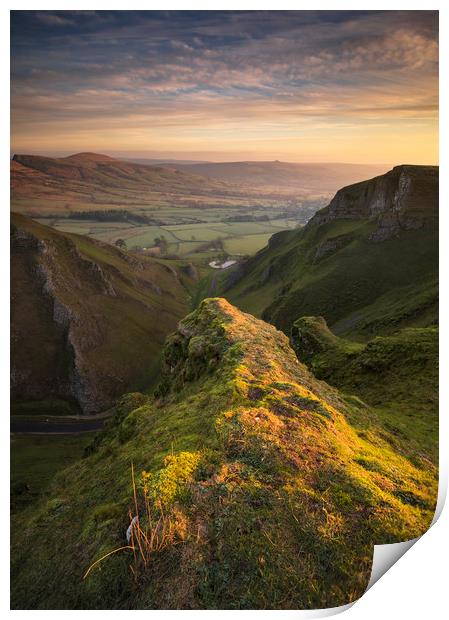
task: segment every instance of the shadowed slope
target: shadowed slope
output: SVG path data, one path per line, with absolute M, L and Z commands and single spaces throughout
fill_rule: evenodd
M 14 402 L 57 398 L 72 401 L 87 413 L 108 408 L 116 398 L 131 388 L 142 387 L 156 367 L 165 337 L 174 327 L 187 308 L 187 295 L 181 281 L 183 276 L 170 267 L 146 257 L 136 258 L 113 247 L 81 236 L 58 232 L 17 214 L 13 214 L 11 231 L 12 271 L 12 395 Z

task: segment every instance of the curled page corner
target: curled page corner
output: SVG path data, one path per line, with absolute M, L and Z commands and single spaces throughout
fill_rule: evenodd
M 374 545 L 372 568 L 371 576 L 366 591 L 367 591 L 398 561 L 422 536 L 407 541 L 390 544 L 378 545 Z M 441 514 L 445 502 L 447 491 L 447 481 L 443 482 L 440 476 L 440 482 L 438 490 L 438 498 L 433 519 L 428 529 L 435 524 Z
M 366 591 L 370 589 L 417 541 L 420 537 L 407 541 L 390 544 L 374 545 L 374 549 L 371 576 Z

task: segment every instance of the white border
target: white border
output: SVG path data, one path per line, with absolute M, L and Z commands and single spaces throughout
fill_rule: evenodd
M 81 0 L 70 2 L 63 0 L 38 3 L 18 0 L 1 9 L 2 81 L 2 95 L 0 101 L 2 107 L 1 126 L 3 140 L 2 177 L 1 189 L 3 197 L 0 213 L 3 242 L 0 246 L 2 283 L 0 290 L 2 315 L 1 380 L 3 439 L 2 462 L 4 508 L 1 515 L 1 532 L 4 538 L 0 580 L 1 594 L 1 608 L 17 617 L 34 612 L 26 611 L 9 612 L 9 555 L 6 551 L 9 537 L 9 516 L 7 508 L 9 495 L 9 371 L 9 217 L 9 64 L 9 10 L 68 10 L 72 9 L 121 10 L 305 10 L 312 8 L 316 10 L 440 10 L 440 39 L 441 63 L 445 70 L 440 70 L 440 135 L 442 139 L 440 150 L 440 215 L 441 316 L 446 316 L 448 299 L 447 276 L 449 264 L 446 238 L 449 234 L 447 144 L 449 129 L 447 118 L 448 100 L 448 10 L 442 2 L 391 1 L 374 3 L 366 2 L 323 2 L 305 3 L 286 1 L 278 3 L 247 1 L 219 3 L 212 0 L 200 2 L 173 1 L 157 2 L 102 0 L 96 2 Z M 388 618 L 427 618 L 438 620 L 446 615 L 447 568 L 449 545 L 449 510 L 446 509 L 431 528 L 398 563 L 388 571 L 388 578 L 379 580 L 347 613 L 347 618 L 371 620 L 382 614 Z M 440 495 L 444 495 L 448 485 L 449 451 L 448 405 L 449 373 L 448 361 L 449 341 L 449 330 L 444 321 L 441 325 L 440 394 L 441 411 L 440 420 Z M 290 617 L 316 617 L 324 612 L 255 611 L 237 612 L 207 611 L 139 611 L 134 613 L 151 614 L 152 619 L 183 614 L 184 619 L 207 615 L 222 618 L 237 614 L 252 618 L 262 615 L 279 618 Z M 132 613 L 125 611 L 84 611 L 88 614 Z M 34 611 L 37 615 L 62 614 L 57 611 Z M 63 614 L 75 614 L 79 611 L 67 611 Z

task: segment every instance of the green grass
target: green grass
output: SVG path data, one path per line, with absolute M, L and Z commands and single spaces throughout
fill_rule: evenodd
M 114 243 L 117 238 L 124 238 L 129 248 L 138 247 L 153 247 L 155 238 L 164 235 L 169 245 L 168 251 L 182 256 L 192 255 L 200 244 L 219 238 L 226 239 L 225 248 L 229 254 L 249 255 L 254 253 L 266 245 L 271 235 L 285 228 L 290 228 L 296 224 L 284 218 L 261 222 L 221 222 L 222 219 L 239 213 L 238 209 L 171 209 L 164 208 L 146 212 L 147 214 L 167 222 L 165 226 L 156 226 L 134 225 L 127 222 L 117 222 L 87 221 L 68 218 L 40 218 L 41 224 L 49 224 L 58 230 L 66 232 L 86 235 L 108 243 Z M 277 209 L 263 209 L 260 214 L 276 217 Z M 204 220 L 200 223 L 175 223 L 189 218 Z
M 44 399 L 42 400 L 16 401 L 11 403 L 11 415 L 26 416 L 39 416 L 43 415 L 50 416 L 76 415 L 80 413 L 80 409 L 73 403 L 60 399 Z
M 364 345 L 337 337 L 330 332 L 323 320 L 317 317 L 304 317 L 296 321 L 292 329 L 291 341 L 299 359 L 308 365 L 316 377 L 323 379 L 348 394 L 357 396 L 374 409 L 387 434 L 410 456 L 424 455 L 435 463 L 438 463 L 438 328 L 405 328 L 390 336 L 376 337 Z
M 254 234 L 237 236 L 237 237 L 225 240 L 224 245 L 227 252 L 231 255 L 252 255 L 267 245 L 269 239 L 272 233 L 264 233 L 260 234 Z
M 23 251 L 18 243 L 13 249 L 13 266 L 12 283 L 15 300 L 12 310 L 12 320 L 17 340 L 13 355 L 13 364 L 26 379 L 13 391 L 13 401 L 24 401 L 57 399 L 71 401 L 77 399 L 80 406 L 95 411 L 107 409 L 115 399 L 128 390 L 144 389 L 157 373 L 159 358 L 165 339 L 188 309 L 190 296 L 183 284 L 184 276 L 172 267 L 148 257 L 141 256 L 137 259 L 110 246 L 96 242 L 84 236 L 58 232 L 14 213 L 12 222 L 21 230 L 47 247 L 47 253 L 39 252 L 32 244 Z M 78 391 L 74 396 L 67 385 L 74 380 L 71 374 L 73 366 L 72 348 L 66 346 L 68 325 L 54 320 L 54 300 L 77 319 L 71 321 L 70 334 L 78 353 L 77 368 L 81 385 L 88 385 L 88 399 L 93 392 L 93 403 L 88 403 Z M 40 269 L 55 283 L 51 295 L 45 294 L 43 278 L 34 277 Z

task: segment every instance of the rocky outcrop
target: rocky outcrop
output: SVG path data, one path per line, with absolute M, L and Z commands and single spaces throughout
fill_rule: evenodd
M 378 225 L 371 235 L 371 240 L 376 242 L 385 240 L 395 235 L 402 230 L 421 228 L 429 221 L 435 221 L 438 216 L 438 167 L 432 166 L 423 166 L 401 165 L 394 168 L 388 173 L 363 182 L 348 186 L 338 191 L 329 205 L 317 213 L 308 223 L 308 227 L 318 226 L 337 219 L 363 219 L 375 221 Z
M 349 234 L 340 235 L 326 239 L 318 245 L 315 251 L 312 261 L 314 263 L 318 262 L 322 259 L 330 255 L 349 244 L 353 239 L 353 235 Z

